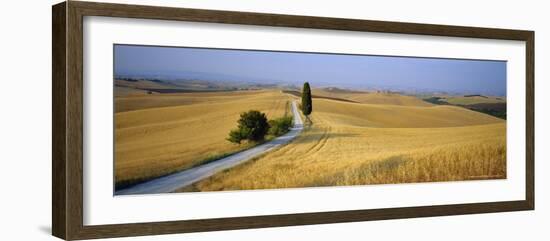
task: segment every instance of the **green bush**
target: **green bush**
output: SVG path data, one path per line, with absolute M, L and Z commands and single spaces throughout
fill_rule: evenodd
M 270 126 L 268 134 L 275 136 L 279 136 L 284 134 L 288 132 L 292 126 L 293 118 L 290 116 L 286 116 L 276 119 L 270 120 L 269 123 Z
M 246 139 L 244 131 L 240 129 L 235 129 L 230 131 L 229 136 L 227 139 L 229 141 L 233 143 L 240 144 L 241 144 L 242 140 Z
M 254 141 L 256 142 L 264 140 L 265 136 L 269 129 L 269 125 L 265 114 L 256 110 L 250 110 L 250 111 L 242 113 L 238 121 L 238 125 L 237 129 L 231 130 L 227 139 L 229 141 L 235 143 L 240 144 L 242 140 Z

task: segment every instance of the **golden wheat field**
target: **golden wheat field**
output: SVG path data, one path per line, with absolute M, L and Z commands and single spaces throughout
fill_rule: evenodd
M 432 106 L 433 104 L 424 101 L 415 97 L 397 94 L 389 93 L 366 92 L 356 91 L 350 91 L 344 90 L 344 91 L 321 89 L 315 89 L 314 93 L 319 96 L 323 96 L 350 100 L 356 102 L 370 104 L 395 105 L 410 106 L 424 106 L 422 107 Z
M 377 99 L 375 103 L 370 102 L 354 103 L 317 98 L 313 99 L 314 110 L 311 116 L 313 124 L 305 129 L 299 137 L 289 144 L 237 167 L 224 171 L 180 191 L 202 191 L 256 189 L 368 184 L 421 182 L 481 179 L 497 179 L 506 178 L 506 121 L 495 117 L 454 106 L 439 106 L 426 103 L 418 104 L 417 100 L 399 97 L 398 100 L 386 101 L 382 99 L 392 99 L 391 95 L 374 95 L 363 99 Z M 354 97 L 358 99 L 360 94 L 356 93 Z
M 282 117 L 288 109 L 287 105 L 289 97 L 278 90 L 269 91 L 245 91 L 148 95 L 137 92 L 115 98 L 115 179 L 117 185 L 126 185 L 160 176 L 190 167 L 247 148 L 246 144 L 238 146 L 225 140 L 229 131 L 235 127 L 240 113 L 251 109 L 255 109 L 266 113 L 268 118 Z

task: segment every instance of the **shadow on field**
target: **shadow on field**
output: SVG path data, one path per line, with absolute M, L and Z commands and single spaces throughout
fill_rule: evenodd
M 303 138 L 299 139 L 300 144 L 301 143 L 306 143 L 317 142 L 321 139 L 328 138 L 340 138 L 351 137 L 355 137 L 359 136 L 359 134 L 349 133 L 330 133 L 330 134 L 318 132 L 319 133 L 309 133 Z

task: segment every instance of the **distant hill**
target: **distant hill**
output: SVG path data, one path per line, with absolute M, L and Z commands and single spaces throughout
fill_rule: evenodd
M 332 93 L 336 93 L 353 94 L 360 94 L 369 93 L 365 91 L 361 91 L 346 89 L 335 87 L 324 87 L 326 88 L 321 88 L 320 90 Z
M 240 90 L 256 90 L 261 89 L 261 87 L 229 85 L 222 82 L 213 82 L 198 80 L 170 80 L 148 79 L 126 78 L 119 78 L 114 80 L 115 90 L 115 96 L 124 96 L 134 94 L 142 94 L 146 93 L 150 94 L 161 93 L 179 93 L 202 92 L 233 91 Z
M 298 86 L 291 84 L 280 83 L 267 81 L 229 81 L 213 79 L 214 80 L 186 79 L 177 79 L 151 76 L 149 77 L 142 77 L 116 76 L 114 81 L 116 87 L 121 87 L 140 90 L 147 92 L 158 93 L 178 93 L 199 92 L 249 90 L 272 89 L 280 89 L 299 90 Z M 125 90 L 120 92 L 119 95 L 129 92 Z
M 332 87 L 326 88 L 312 89 L 312 97 L 314 98 L 329 99 L 347 102 L 371 104 L 395 105 L 404 106 L 432 106 L 432 104 L 426 102 L 416 97 L 403 95 L 396 93 L 384 93 L 360 91 L 344 89 Z M 298 90 L 285 90 L 284 92 L 300 97 L 302 92 Z
M 502 119 L 506 119 L 507 111 L 506 97 L 488 96 L 473 94 L 475 95 L 451 96 L 433 96 L 425 98 L 424 97 L 424 101 L 439 105 L 451 105 L 463 107 L 472 110 L 480 112 L 497 117 Z
M 413 96 L 409 96 L 396 93 L 389 93 L 370 92 L 350 90 L 334 88 L 327 89 L 326 87 L 322 89 L 316 89 L 312 90 L 312 94 L 321 96 L 341 99 L 345 99 L 353 102 L 371 104 L 399 105 L 402 106 L 431 106 L 431 104 L 424 101 L 418 98 Z
M 348 102 L 352 102 L 357 103 L 357 102 L 350 100 L 347 99 L 334 97 L 326 96 L 312 94 L 312 98 L 318 98 L 335 100 L 340 101 Z M 301 97 L 302 94 L 301 91 L 289 90 L 283 90 L 283 93 L 289 94 L 293 95 L 297 97 Z
M 445 101 L 451 104 L 464 105 L 478 104 L 493 103 L 506 103 L 506 102 L 505 98 L 493 96 L 475 95 L 465 95 L 463 96 L 443 96 L 444 101 Z

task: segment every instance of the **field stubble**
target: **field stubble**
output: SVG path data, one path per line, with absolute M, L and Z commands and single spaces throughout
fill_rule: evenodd
M 288 145 L 269 153 L 258 159 L 218 174 L 194 185 L 194 189 L 201 191 L 256 189 L 374 184 L 490 179 L 506 178 L 506 126 L 505 121 L 458 107 L 444 106 L 429 107 L 418 115 L 418 107 L 399 107 L 397 112 L 394 106 L 357 104 L 318 99 L 314 101 L 316 108 L 312 117 L 314 124 L 303 132 L 301 136 Z

